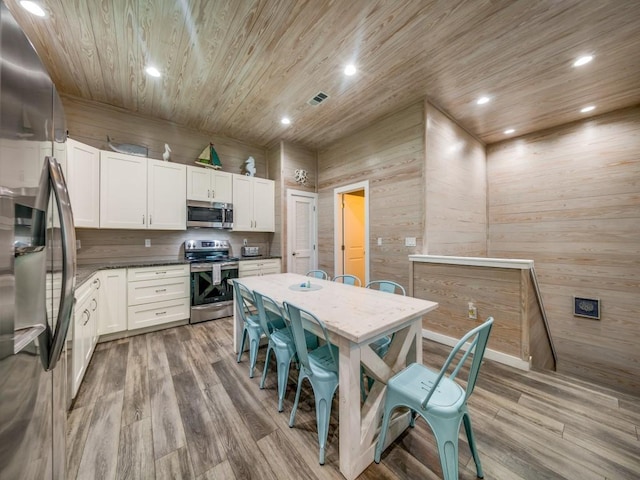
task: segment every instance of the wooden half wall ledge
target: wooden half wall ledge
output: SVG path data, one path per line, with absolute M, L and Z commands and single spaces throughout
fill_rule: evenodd
M 409 295 L 437 302 L 440 306 L 423 319 L 423 337 L 444 344 L 452 346 L 468 331 L 491 316 L 495 318 L 486 354 L 487 358 L 521 369 L 555 370 L 556 364 L 552 342 L 546 327 L 542 302 L 537 295 L 533 277 L 534 260 L 430 255 L 409 255 L 410 272 Z M 473 303 L 477 310 L 477 319 L 469 319 L 469 303 Z

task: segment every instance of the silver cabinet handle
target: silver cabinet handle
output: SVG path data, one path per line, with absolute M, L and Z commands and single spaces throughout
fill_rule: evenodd
M 101 282 L 99 278 L 96 278 L 93 283 L 96 287 L 96 289 L 100 289 L 101 285 Z
M 166 292 L 167 289 L 165 288 L 163 289 L 156 289 L 155 292 L 157 293 Z
M 91 311 L 95 311 L 97 309 L 97 305 L 98 305 L 96 300 L 94 299 L 92 299 L 92 303 L 93 307 L 92 306 Z
M 212 190 L 212 198 L 215 198 L 215 190 Z
M 145 222 L 145 216 L 143 213 L 142 218 L 142 223 L 144 226 Z
M 152 223 L 152 215 L 149 215 L 149 225 L 153 224 Z
M 163 275 L 167 273 L 166 271 L 156 271 L 156 273 L 155 271 L 156 275 Z
M 56 159 L 52 157 L 45 157 L 46 166 L 41 179 L 41 189 L 48 199 L 49 192 L 53 190 L 57 205 L 60 221 L 60 233 L 62 249 L 62 271 L 61 298 L 57 321 L 51 341 L 46 370 L 54 369 L 61 355 L 65 342 L 69 326 L 71 322 L 71 314 L 74 301 L 76 250 L 76 240 L 69 195 L 62 170 Z
M 90 313 L 88 309 L 85 309 L 83 313 L 83 316 L 86 316 L 86 320 L 83 322 L 83 326 L 86 326 L 90 318 Z
M 210 191 L 208 188 L 207 193 L 207 197 L 210 198 Z
M 162 315 L 166 315 L 167 312 L 165 311 L 161 311 L 163 312 L 156 312 L 155 315 L 158 316 Z

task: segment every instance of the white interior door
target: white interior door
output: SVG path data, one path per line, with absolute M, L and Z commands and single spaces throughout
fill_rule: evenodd
M 287 224 L 288 238 L 287 271 L 304 275 L 310 270 L 317 268 L 317 213 L 316 208 L 317 194 L 291 190 L 287 190 Z

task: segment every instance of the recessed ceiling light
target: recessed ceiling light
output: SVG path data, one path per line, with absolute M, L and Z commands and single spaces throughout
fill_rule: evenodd
M 585 107 L 580 110 L 582 113 L 586 113 L 592 111 L 596 108 L 596 107 L 592 105 L 590 106 Z
M 503 132 L 506 134 L 511 134 L 515 132 L 515 129 L 511 128 L 509 129 L 507 129 Z
M 291 124 L 291 120 L 287 117 L 283 117 L 281 120 L 281 122 L 282 124 L 287 125 Z
M 475 102 L 479 105 L 485 104 L 489 102 L 490 101 L 490 97 L 486 96 L 481 96 L 483 97 L 477 98 L 479 99 Z
M 350 64 L 351 65 L 347 65 L 344 70 L 344 74 L 348 76 L 354 76 L 357 71 L 356 67 L 354 65 Z
M 155 77 L 159 77 L 161 76 L 161 72 L 156 68 L 152 66 L 147 66 L 145 70 L 148 75 Z
M 588 55 L 580 57 L 573 63 L 573 67 L 578 67 L 586 64 L 592 61 L 594 56 Z
M 25 0 L 21 0 L 20 4 L 24 9 L 33 14 L 40 17 L 44 17 L 46 14 L 44 10 L 36 3 L 31 1 Z

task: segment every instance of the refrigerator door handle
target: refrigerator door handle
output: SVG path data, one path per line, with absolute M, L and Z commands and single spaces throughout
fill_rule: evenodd
M 60 165 L 53 157 L 46 157 L 51 185 L 56 202 L 60 219 L 60 230 L 62 246 L 62 273 L 61 296 L 59 311 L 51 346 L 47 370 L 52 370 L 56 365 L 61 355 L 71 320 L 71 315 L 74 301 L 76 253 L 75 248 L 76 243 L 72 212 L 68 192 Z

